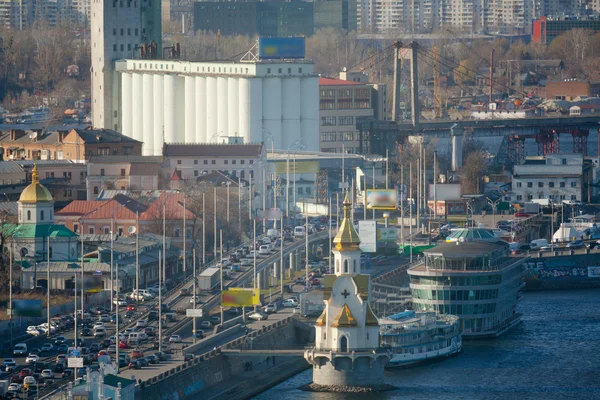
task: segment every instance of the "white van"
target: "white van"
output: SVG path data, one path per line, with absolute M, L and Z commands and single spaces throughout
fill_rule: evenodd
M 28 354 L 28 351 L 27 344 L 23 343 L 20 343 L 15 345 L 13 351 L 13 355 L 18 356 L 23 356 Z
M 270 255 L 270 250 L 269 245 L 263 245 L 261 246 L 260 246 L 258 254 L 263 255 Z
M 547 239 L 537 239 L 532 241 L 531 241 L 530 245 L 532 250 L 538 250 L 543 247 L 548 246 L 549 244 Z
M 145 297 L 147 297 L 151 299 L 155 297 L 153 293 L 146 289 L 139 289 L 139 294 Z M 137 290 L 135 288 L 132 293 L 135 296 L 137 294 Z
M 272 238 L 278 238 L 279 236 L 279 231 L 276 229 L 268 229 L 267 233 L 267 237 L 268 236 Z
M 305 237 L 306 235 L 306 230 L 304 226 L 296 226 L 294 229 L 294 236 L 297 237 Z
M 519 249 L 520 245 L 520 243 L 518 242 L 510 242 L 509 245 L 509 250 L 510 252 L 517 251 Z
M 133 341 L 137 343 L 147 340 L 148 338 L 147 334 L 143 332 L 133 332 L 128 335 L 128 339 L 129 341 Z

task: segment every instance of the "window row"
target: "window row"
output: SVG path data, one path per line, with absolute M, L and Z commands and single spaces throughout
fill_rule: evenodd
M 411 291 L 413 298 L 427 300 L 455 300 L 459 301 L 482 300 L 496 299 L 498 295 L 498 289 L 470 290 L 438 290 L 416 289 L 412 289 Z
M 466 315 L 487 314 L 496 312 L 496 303 L 486 304 L 425 304 L 415 303 L 414 307 L 416 311 L 436 312 L 441 314 L 462 315 Z
M 567 195 L 548 195 L 547 199 L 554 200 L 567 200 Z M 530 194 L 525 196 L 521 195 L 517 195 L 516 198 L 517 201 L 521 201 L 525 199 L 529 201 L 533 200 L 534 196 Z M 544 194 L 540 193 L 534 198 L 541 199 L 545 198 Z M 570 195 L 569 198 L 571 200 L 578 200 L 576 195 Z
M 283 68 L 278 68 L 277 72 L 278 74 L 282 74 L 283 72 Z M 271 68 L 267 68 L 267 74 L 272 74 L 272 70 Z M 290 74 L 292 73 L 292 68 L 287 68 L 287 73 Z M 302 67 L 298 68 L 298 72 L 300 75 L 303 71 Z
M 131 36 L 132 34 L 133 31 L 134 34 L 134 36 L 138 36 L 139 32 L 138 28 L 136 28 L 132 31 L 132 29 L 131 28 L 127 28 L 126 33 L 127 31 L 127 36 Z M 125 30 L 126 29 L 122 28 L 120 30 L 120 36 L 125 36 Z M 113 36 L 117 36 L 117 28 L 113 28 Z
M 238 160 L 222 160 L 224 165 L 229 165 L 231 161 L 231 165 L 237 165 Z M 246 164 L 246 160 L 239 160 L 239 164 L 241 165 L 245 165 Z M 205 159 L 201 161 L 203 161 L 203 165 L 207 165 L 209 164 L 209 160 Z M 200 160 L 195 159 L 197 160 L 193 160 L 193 165 L 198 165 L 200 161 Z M 183 164 L 183 160 L 179 159 L 177 161 L 177 165 L 181 165 Z M 216 160 L 212 159 L 214 160 L 210 160 L 210 165 L 214 165 L 216 164 Z M 249 165 L 250 164 L 254 164 L 254 160 L 248 160 Z
M 549 181 L 551 182 L 547 182 L 547 186 L 550 188 L 554 188 L 557 182 L 553 181 Z M 545 182 L 539 181 L 537 183 L 537 187 L 540 188 L 544 188 L 546 184 Z M 558 187 L 563 188 L 565 188 L 567 183 L 563 181 L 559 182 L 558 183 Z M 525 182 L 527 188 L 533 188 L 534 186 L 534 182 Z M 570 183 L 570 187 L 575 188 L 577 187 L 577 181 L 571 181 Z M 523 182 L 518 182 L 520 181 L 516 182 L 516 187 L 519 188 L 523 187 Z
M 496 275 L 475 276 L 469 277 L 455 277 L 437 276 L 427 277 L 411 276 L 410 279 L 411 284 L 413 284 L 443 286 L 469 286 L 492 285 L 499 285 L 502 279 L 501 275 L 496 274 Z
M 348 141 L 359 140 L 359 134 L 352 132 L 328 132 L 321 134 L 321 142 L 327 142 Z

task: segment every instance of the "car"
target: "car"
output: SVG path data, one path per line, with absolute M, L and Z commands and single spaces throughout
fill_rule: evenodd
M 113 300 L 113 304 L 118 306 L 119 307 L 127 306 L 127 301 L 123 300 L 125 299 L 120 299 L 116 298 Z
M 130 356 L 133 358 L 139 358 L 144 357 L 143 351 L 135 350 L 131 352 Z
M 34 354 L 29 354 L 26 358 L 25 360 L 26 364 L 32 364 L 39 361 L 39 356 Z
M 182 339 L 180 335 L 174 334 L 169 337 L 169 343 L 181 343 Z
M 45 362 L 40 361 L 33 363 L 33 367 L 34 373 L 41 373 L 45 368 L 46 370 L 47 366 Z
M 289 298 L 282 302 L 282 306 L 285 307 L 295 307 L 298 303 L 296 300 Z
M 145 357 L 141 357 L 141 358 L 136 359 L 142 366 L 143 367 L 147 367 L 149 365 L 149 361 Z
M 128 349 L 130 347 L 128 341 L 124 340 L 121 340 L 119 343 L 119 348 L 122 349 Z
M 37 383 L 33 382 L 28 384 L 27 387 L 26 391 L 29 398 L 30 397 L 35 396 L 38 392 L 38 387 Z
M 268 314 L 261 312 L 254 312 L 250 314 L 249 313 L 248 318 L 256 321 L 263 320 L 267 320 L 268 318 Z
M 188 288 L 181 288 L 179 294 L 182 296 L 186 296 L 191 295 L 191 290 Z
M 105 328 L 104 323 L 105 322 L 100 321 L 96 321 L 98 322 L 95 322 L 92 329 L 94 329 L 94 330 L 98 328 Z
M 149 327 L 144 328 L 143 332 L 146 333 L 147 336 L 155 336 L 156 334 L 156 328 L 152 326 L 147 326 Z
M 154 352 L 156 353 L 152 353 L 157 357 L 158 357 L 159 361 L 165 361 L 167 358 L 165 353 L 163 352 Z
M 277 312 L 277 305 L 274 303 L 270 303 L 265 306 L 264 308 L 264 312 L 268 314 Z
M 576 241 L 571 241 L 571 242 L 567 244 L 567 248 L 574 249 L 579 249 L 584 247 L 584 244 L 582 240 L 574 240 Z
M 14 359 L 10 358 L 6 358 L 2 363 L 2 367 L 6 367 L 8 365 L 6 364 L 16 363 L 16 361 Z
M 136 324 L 136 328 L 143 328 L 147 326 L 148 325 L 148 321 L 145 319 L 139 319 Z
M 194 303 L 194 298 L 196 304 L 202 304 L 201 297 L 202 296 L 196 295 L 191 297 L 189 303 L 192 304 Z
M 113 314 L 110 318 L 110 322 L 115 323 L 116 323 L 117 317 L 117 315 L 118 315 L 119 323 L 123 323 L 123 319 L 120 314 L 115 314 Z
M 17 383 L 11 383 L 8 387 L 7 391 L 10 392 L 20 392 L 21 390 L 21 384 Z
M 57 351 L 60 353 L 66 353 L 68 349 L 68 346 L 65 342 L 57 347 Z
M 101 348 L 101 347 L 100 343 L 95 342 L 97 343 L 92 343 L 89 347 L 90 352 L 98 352 Z
M 221 320 L 220 316 L 214 315 L 212 316 L 209 317 L 210 322 L 216 325 L 216 324 L 220 324 Z
M 81 329 L 80 334 L 83 337 L 89 337 L 93 336 L 93 330 L 90 328 L 89 328 L 86 327 Z
M 44 379 L 52 379 L 54 378 L 54 374 L 52 370 L 50 369 L 45 369 L 40 373 L 40 377 Z
M 159 316 L 159 315 L 158 311 L 154 310 L 153 310 L 148 313 L 148 321 L 157 321 Z
M 145 357 L 148 361 L 151 364 L 155 364 L 159 363 L 160 360 L 159 359 L 156 355 L 152 354 L 150 354 Z
M 204 329 L 208 329 L 212 328 L 212 323 L 210 321 L 206 320 L 200 322 L 200 328 Z
M 22 378 L 24 378 L 28 376 L 32 376 L 33 375 L 33 371 L 31 369 L 27 368 L 23 368 L 19 373 L 19 376 Z
M 108 346 L 108 353 L 116 353 L 116 347 L 115 345 L 112 345 Z
M 98 317 L 98 320 L 104 323 L 108 323 L 111 322 L 110 316 L 107 314 L 103 314 Z
M 127 307 L 126 311 L 136 311 L 136 305 L 134 304 L 128 304 Z
M 109 347 L 110 345 L 114 344 L 112 340 L 110 339 L 104 339 L 100 342 L 100 346 L 105 349 Z
M 41 351 L 44 352 L 50 352 L 54 350 L 54 345 L 51 343 L 44 343 L 41 347 Z
M 42 334 L 42 333 L 38 328 L 37 326 L 30 326 L 26 329 L 26 333 L 29 335 L 34 336 L 38 336 Z
M 6 372 L 15 372 L 18 366 L 16 362 L 15 361 L 7 362 L 5 359 L 5 362 L 3 364 L 3 368 L 5 371 Z
M 95 338 L 99 338 L 104 337 L 106 332 L 104 328 L 98 328 L 94 330 L 94 336 Z
M 192 353 L 186 353 L 184 356 L 184 362 L 190 361 L 194 359 L 195 355 Z
M 233 307 L 235 308 L 230 308 L 228 311 L 229 314 L 236 315 L 241 315 L 242 312 L 240 308 Z
M 56 364 L 66 363 L 66 354 L 58 354 L 55 360 Z
M 133 360 L 129 363 L 128 368 L 131 369 L 140 369 L 142 368 L 142 364 L 137 360 Z

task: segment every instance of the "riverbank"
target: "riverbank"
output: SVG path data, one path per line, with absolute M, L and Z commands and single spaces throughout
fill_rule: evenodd
M 212 388 L 201 392 L 193 399 L 214 400 L 229 400 L 248 399 L 265 391 L 310 368 L 310 366 L 302 357 L 273 357 L 271 361 L 264 361 L 256 364 L 252 364 L 252 369 L 219 384 Z

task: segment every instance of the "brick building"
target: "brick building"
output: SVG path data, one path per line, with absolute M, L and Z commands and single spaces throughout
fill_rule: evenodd
M 30 131 L 11 129 L 10 131 L 0 133 L 0 144 L 4 160 L 67 160 L 80 161 L 87 160 L 92 156 L 112 156 L 116 155 L 137 156 L 141 155 L 143 143 L 123 135 L 115 131 L 107 129 L 73 129 L 69 132 L 63 131 L 44 132 L 40 131 Z
M 579 96 L 598 97 L 600 96 L 600 81 L 548 81 L 546 84 L 546 99 L 552 99 L 565 100 L 570 101 Z

